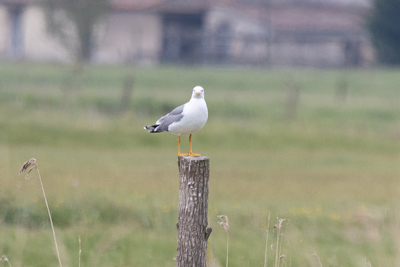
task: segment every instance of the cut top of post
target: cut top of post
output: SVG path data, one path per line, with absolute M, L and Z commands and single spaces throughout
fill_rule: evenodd
M 208 160 L 209 162 L 209 157 L 205 156 L 178 156 L 178 159 L 183 158 L 193 160 Z

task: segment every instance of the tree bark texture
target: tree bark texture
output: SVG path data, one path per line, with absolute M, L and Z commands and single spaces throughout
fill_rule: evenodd
M 178 242 L 176 262 L 176 267 L 206 267 L 206 261 L 207 241 L 212 229 L 207 227 L 208 223 L 207 219 L 208 207 L 209 177 L 209 157 L 178 157 L 178 162 L 180 177 L 179 202 L 179 214 L 177 227 L 178 229 Z

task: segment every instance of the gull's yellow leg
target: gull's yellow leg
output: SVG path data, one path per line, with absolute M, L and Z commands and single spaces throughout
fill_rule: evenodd
M 201 156 L 201 154 L 197 154 L 192 152 L 192 144 L 191 139 L 192 135 L 190 133 L 189 140 L 189 156 Z
M 188 156 L 188 154 L 181 154 L 180 151 L 180 144 L 181 140 L 179 135 L 178 138 L 178 156 Z

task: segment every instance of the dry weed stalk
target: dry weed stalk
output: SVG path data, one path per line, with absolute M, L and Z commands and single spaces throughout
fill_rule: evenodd
M 62 267 L 62 265 L 58 247 L 56 238 L 55 231 L 50 211 L 48 203 L 43 185 L 37 162 L 35 158 L 31 158 L 30 160 L 24 163 L 19 172 L 19 174 L 20 174 L 26 171 L 25 179 L 30 179 L 29 177 L 29 173 L 34 169 L 36 169 L 37 173 L 38 173 L 39 179 L 41 185 L 42 191 L 46 205 L 49 217 L 52 230 L 53 234 L 54 241 L 57 254 L 60 267 Z
M 318 261 L 319 265 L 322 267 L 323 267 L 322 263 L 316 251 L 314 249 L 314 254 L 313 252 L 312 256 L 315 256 Z
M 277 234 L 276 247 L 274 267 L 279 267 L 279 263 L 281 259 L 285 259 L 287 257 L 284 255 L 279 255 L 282 249 L 282 242 L 280 243 L 281 230 L 283 225 L 283 222 L 287 219 L 277 218 L 278 220 L 278 224 L 275 224 L 273 228 L 277 230 Z
M 3 254 L 0 258 L 0 261 L 7 262 L 9 266 L 9 267 L 13 267 L 12 266 L 10 262 L 6 256 L 4 255 Z
M 267 267 L 267 260 L 268 244 L 269 233 L 270 217 L 270 213 L 269 211 L 268 222 L 268 223 L 266 231 L 266 243 L 265 252 L 264 263 L 264 267 Z
M 227 233 L 227 252 L 226 263 L 226 267 L 228 267 L 229 251 L 229 223 L 228 216 L 224 215 L 221 215 L 217 216 L 221 221 L 217 223 L 219 224 L 224 227 L 224 228 Z
M 79 262 L 78 267 L 82 266 L 81 265 L 81 235 L 79 235 Z
M 372 265 L 370 261 L 369 262 L 367 258 L 365 258 L 365 264 L 363 264 L 367 267 L 372 267 Z

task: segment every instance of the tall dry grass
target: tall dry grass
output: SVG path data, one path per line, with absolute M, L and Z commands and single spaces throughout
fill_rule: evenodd
M 25 172 L 26 172 L 25 179 L 30 179 L 29 176 L 30 172 L 35 169 L 37 172 L 39 179 L 43 195 L 47 210 L 52 230 L 55 247 L 60 267 L 62 267 L 62 264 L 58 247 L 55 231 L 53 222 L 49 206 L 45 192 L 42 180 L 38 166 L 37 162 L 35 158 L 31 158 L 31 159 L 24 163 L 19 172 L 21 174 Z
M 270 247 L 271 250 L 275 250 L 273 261 L 273 267 L 287 266 L 285 261 L 289 256 L 288 266 L 292 266 L 291 265 L 290 244 L 283 230 L 284 226 L 284 222 L 286 221 L 286 229 L 289 222 L 285 219 L 281 218 L 277 218 L 277 223 L 273 227 L 273 231 L 275 235 L 276 232 L 275 240 L 269 245 L 269 239 L 270 217 L 270 211 L 268 217 L 268 223 L 266 231 L 265 229 L 266 235 L 266 244 L 264 256 L 264 267 L 267 267 L 268 263 L 268 248 Z M 222 226 L 223 226 L 227 234 L 226 255 L 226 267 L 228 267 L 229 257 L 229 220 L 228 216 L 224 215 L 217 216 L 220 221 L 217 223 Z M 283 253 L 286 251 L 290 254 L 288 255 Z M 284 249 L 284 246 L 289 248 Z
M 6 256 L 4 255 L 3 254 L 0 258 L 0 261 L 5 262 L 7 262 L 9 266 L 9 267 L 13 267 L 12 266 L 10 262 Z
M 228 267 L 229 253 L 229 221 L 228 216 L 224 215 L 219 215 L 218 217 L 221 221 L 217 223 L 224 227 L 225 230 L 227 234 L 227 238 L 226 261 L 226 267 Z

